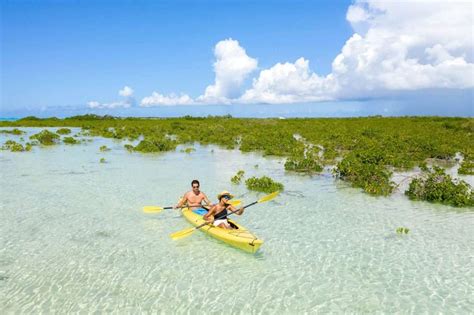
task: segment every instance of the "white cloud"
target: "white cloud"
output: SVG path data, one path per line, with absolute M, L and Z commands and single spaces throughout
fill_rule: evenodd
M 89 108 L 99 108 L 101 104 L 99 102 L 95 101 L 89 101 L 87 104 Z
M 106 103 L 102 103 L 95 101 L 91 101 L 87 103 L 88 107 L 92 109 L 107 109 L 124 108 L 128 108 L 132 105 L 129 103 L 121 101 L 119 102 Z
M 294 63 L 277 64 L 270 69 L 262 71 L 252 87 L 242 95 L 242 100 L 247 102 L 286 103 L 330 99 L 348 99 L 356 97 L 368 97 L 379 96 L 394 90 L 413 90 L 429 88 L 472 88 L 474 84 L 473 46 L 472 31 L 472 3 L 447 1 L 443 2 L 417 1 L 409 2 L 368 0 L 357 2 L 349 7 L 346 16 L 356 32 L 347 40 L 340 53 L 333 61 L 331 74 L 325 77 L 320 77 L 308 69 L 307 64 L 300 59 Z
M 191 105 L 195 103 L 192 98 L 185 94 L 179 95 L 171 94 L 166 96 L 157 92 L 153 92 L 151 96 L 143 98 L 141 102 L 141 106 L 146 107 L 156 106 L 163 105 L 167 106 L 172 105 Z
M 333 63 L 333 73 L 340 86 L 339 97 L 350 97 L 354 95 L 370 96 L 372 91 L 382 93 L 386 90 L 412 90 L 428 88 L 464 88 L 473 87 L 474 64 L 472 62 L 472 5 L 468 3 L 447 1 L 441 2 L 415 1 L 411 3 L 390 1 L 358 1 L 349 10 L 364 10 L 364 19 L 349 20 L 355 28 L 359 22 L 367 23 L 368 29 L 364 34 L 355 34 L 347 41 L 342 50 Z
M 126 86 L 122 89 L 118 91 L 120 92 L 118 92 L 120 96 L 129 97 L 133 96 L 134 90 L 128 86 Z
M 242 48 L 237 40 L 229 39 L 218 42 L 215 47 L 214 52 L 216 60 L 214 64 L 215 79 L 215 83 L 207 87 L 204 94 L 197 99 L 202 102 L 226 102 L 230 99 L 238 97 L 241 93 L 240 89 L 244 81 L 252 71 L 256 69 L 258 64 L 257 60 L 248 56 L 244 48 Z
M 364 9 L 359 6 L 351 5 L 348 9 L 347 13 L 346 14 L 346 19 L 351 23 L 358 23 L 366 21 L 370 16 L 369 15 Z
M 251 73 L 257 69 L 258 61 L 249 56 L 237 40 L 228 39 L 217 42 L 214 50 L 215 60 L 214 64 L 215 82 L 207 87 L 202 95 L 194 99 L 187 94 L 177 95 L 164 95 L 154 91 L 152 95 L 142 99 L 140 106 L 210 104 L 253 103 L 291 103 L 330 100 L 344 100 L 358 98 L 368 98 L 394 94 L 399 91 L 409 91 L 425 89 L 461 89 L 474 87 L 474 75 L 473 14 L 471 2 L 450 0 L 442 1 L 417 0 L 413 1 L 367 0 L 359 0 L 347 8 L 346 18 L 355 32 L 345 43 L 340 53 L 333 59 L 331 73 L 323 77 L 310 69 L 308 60 L 302 57 L 293 62 L 281 62 L 259 72 L 253 80 L 252 87 L 242 92 L 242 86 Z M 133 90 L 126 86 L 118 93 L 123 96 L 133 95 Z
M 218 42 L 215 47 L 214 54 L 216 61 L 214 62 L 215 84 L 207 86 L 203 95 L 193 99 L 187 94 L 178 95 L 172 94 L 168 95 L 164 95 L 158 92 L 153 92 L 151 96 L 148 96 L 142 99 L 141 106 L 146 107 L 164 105 L 181 105 L 204 104 L 229 104 L 242 94 L 241 87 L 245 80 L 251 72 L 257 68 L 257 60 L 248 56 L 245 50 L 240 45 L 238 41 L 231 39 L 227 39 Z
M 330 95 L 335 87 L 330 77 L 326 78 L 319 77 L 318 75 L 310 71 L 309 66 L 309 61 L 303 58 L 299 58 L 295 63 L 279 63 L 269 69 L 261 71 L 258 78 L 254 79 L 252 88 L 246 91 L 239 100 L 245 103 L 253 103 L 257 102 L 266 103 L 289 103 L 298 102 L 327 100 L 331 98 Z
M 94 109 L 105 109 L 124 108 L 128 108 L 134 105 L 135 104 L 135 100 L 133 97 L 133 93 L 134 93 L 133 89 L 127 86 L 124 87 L 124 88 L 118 91 L 118 95 L 125 97 L 125 101 L 118 101 L 110 103 L 101 103 L 97 101 L 89 101 L 87 104 L 89 108 Z

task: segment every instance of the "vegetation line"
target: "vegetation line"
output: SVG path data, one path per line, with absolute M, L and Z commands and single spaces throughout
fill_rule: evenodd
M 0 127 L 62 127 L 61 134 L 67 134 L 69 130 L 64 127 L 81 127 L 83 134 L 119 139 L 142 140 L 135 146 L 128 144 L 124 146 L 128 151 L 149 153 L 175 150 L 177 145 L 198 142 L 202 144 L 214 144 L 230 149 L 238 148 L 243 152 L 260 152 L 264 155 L 280 156 L 286 158 L 285 169 L 290 172 L 317 173 L 321 172 L 325 166 L 335 166 L 334 175 L 373 195 L 390 195 L 396 187 L 390 179 L 394 171 L 407 170 L 417 167 L 425 170 L 424 179 L 416 179 L 408 196 L 414 200 L 425 200 L 458 206 L 474 206 L 474 199 L 471 187 L 462 181 L 455 181 L 451 177 L 441 174 L 440 170 L 427 167 L 427 161 L 455 162 L 456 154 L 460 154 L 463 159 L 459 174 L 474 174 L 474 119 L 455 117 L 392 117 L 336 118 L 252 119 L 234 118 L 230 116 L 216 117 L 190 117 L 158 119 L 148 118 L 120 118 L 109 116 L 86 115 L 70 117 L 66 119 L 26 117 L 17 121 L 0 121 Z M 58 138 L 52 134 L 44 131 L 33 138 L 45 145 L 57 143 Z M 463 196 L 453 201 L 454 197 L 448 194 L 438 198 L 436 193 L 430 194 L 429 189 L 444 189 Z M 436 180 L 442 181 L 444 185 L 424 184 L 427 179 L 429 183 Z M 449 185 L 462 185 L 457 188 Z

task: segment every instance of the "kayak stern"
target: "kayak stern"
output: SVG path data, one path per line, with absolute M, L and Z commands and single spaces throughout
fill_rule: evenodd
M 222 241 L 229 245 L 240 249 L 250 253 L 256 253 L 263 243 L 263 240 L 259 239 L 244 227 L 232 220 L 228 219 L 229 223 L 233 224 L 238 229 L 225 229 L 211 225 L 206 225 L 199 229 L 213 237 Z M 182 211 L 183 216 L 194 226 L 198 226 L 206 222 L 201 215 L 197 214 L 188 208 L 184 208 Z

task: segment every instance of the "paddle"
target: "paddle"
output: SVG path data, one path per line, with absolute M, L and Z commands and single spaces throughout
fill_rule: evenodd
M 171 206 L 166 207 L 152 206 L 144 206 L 143 208 L 143 212 L 148 213 L 156 213 L 160 212 L 165 209 L 171 209 L 175 208 Z
M 195 227 L 185 229 L 171 234 L 170 237 L 174 240 L 180 239 L 188 236 L 192 234 L 194 231 L 199 229 L 204 226 L 210 224 L 207 222 Z M 270 194 L 259 199 L 259 200 L 252 203 L 243 207 L 244 209 L 254 205 L 258 203 L 266 202 L 272 200 L 280 193 L 277 191 Z M 231 215 L 234 213 L 238 211 L 238 209 L 227 214 L 227 216 Z
M 172 209 L 175 207 L 171 206 L 164 207 L 156 206 L 144 206 L 143 208 L 143 212 L 148 213 L 158 213 L 166 209 Z M 234 206 L 239 204 L 242 202 L 239 200 L 232 200 L 230 203 Z M 179 209 L 189 207 L 187 206 L 183 206 Z

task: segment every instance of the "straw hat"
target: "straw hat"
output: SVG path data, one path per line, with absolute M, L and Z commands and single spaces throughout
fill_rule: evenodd
M 220 200 L 222 196 L 226 195 L 230 196 L 231 199 L 235 196 L 233 195 L 229 192 L 225 190 L 223 191 L 219 194 L 217 195 L 217 199 Z

